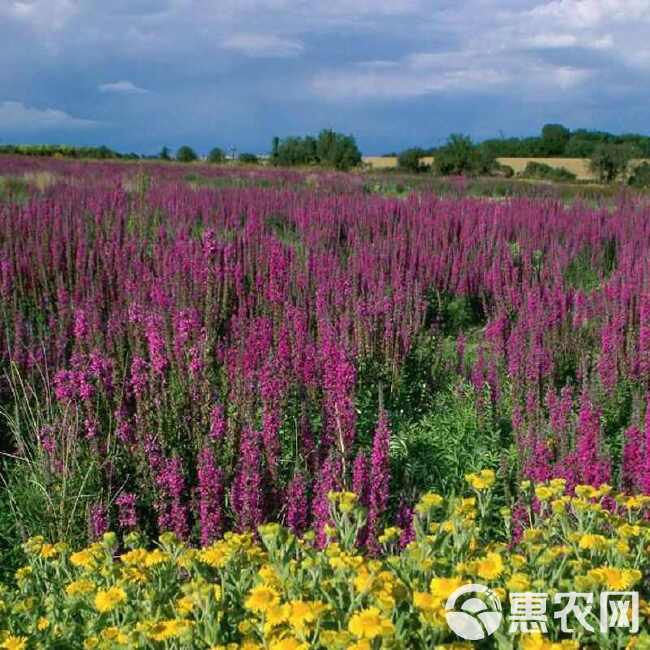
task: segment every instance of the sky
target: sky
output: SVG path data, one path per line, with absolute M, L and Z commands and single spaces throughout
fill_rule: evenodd
M 650 1 L 640 0 L 271 0 L 0 0 L 0 143 L 36 143 L 105 144 L 120 151 L 150 153 L 187 144 L 204 153 L 215 146 L 257 153 L 267 153 L 273 136 L 301 135 L 327 128 L 354 134 L 364 154 L 380 154 L 416 145 L 426 147 L 440 145 L 452 131 L 469 134 L 476 139 L 537 134 L 545 122 L 560 122 L 571 128 L 592 128 L 618 132 L 650 132 Z

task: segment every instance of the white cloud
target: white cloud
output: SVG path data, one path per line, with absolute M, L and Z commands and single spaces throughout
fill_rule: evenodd
M 101 84 L 99 86 L 99 90 L 104 93 L 129 94 L 147 94 L 149 91 L 136 85 L 130 81 L 126 80 L 122 80 L 114 82 Z
M 272 58 L 276 57 L 281 58 L 292 57 L 301 54 L 304 48 L 303 43 L 297 40 L 284 38 L 270 34 L 246 33 L 239 33 L 228 37 L 222 43 L 222 47 L 239 52 L 249 57 Z
M 28 106 L 20 102 L 12 101 L 5 101 L 0 103 L 0 128 L 9 131 L 38 131 L 58 128 L 63 129 L 80 129 L 93 127 L 97 125 L 95 121 L 74 117 L 63 111 L 52 108 L 40 109 Z

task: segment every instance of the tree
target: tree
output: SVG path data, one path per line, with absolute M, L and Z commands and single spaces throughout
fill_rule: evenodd
M 166 146 L 163 146 L 158 156 L 161 160 L 163 160 L 167 161 L 171 160 L 171 156 L 169 148 L 165 145 Z
M 398 168 L 402 170 L 417 173 L 424 170 L 424 166 L 421 161 L 425 154 L 424 150 L 416 147 L 403 150 L 398 157 Z
M 597 146 L 591 156 L 590 167 L 593 172 L 597 173 L 601 182 L 608 183 L 612 182 L 621 176 L 627 176 L 631 160 L 639 156 L 639 152 L 634 146 L 627 144 L 615 144 L 605 143 Z
M 560 124 L 547 124 L 543 126 L 541 139 L 542 155 L 555 156 L 559 156 L 564 155 L 566 146 L 571 136 L 571 132 L 567 128 Z
M 271 163 L 280 166 L 291 166 L 316 164 L 341 170 L 345 170 L 358 165 L 361 161 L 361 154 L 352 135 L 348 136 L 329 130 L 323 130 L 317 138 L 308 135 L 302 138 L 298 137 L 289 137 L 282 140 L 274 138 L 271 155 Z
M 182 145 L 178 150 L 176 154 L 176 161 L 187 163 L 195 161 L 198 159 L 196 152 L 190 147 L 186 145 Z
M 243 164 L 257 164 L 259 161 L 257 155 L 250 153 L 242 152 L 239 157 L 239 162 Z
M 452 134 L 445 145 L 436 152 L 434 158 L 434 166 L 437 173 L 441 175 L 461 175 L 478 173 L 483 166 L 480 153 L 469 136 L 458 134 Z
M 355 140 L 352 135 L 345 135 L 337 133 L 330 129 L 320 131 L 316 144 L 316 157 L 319 164 L 341 170 L 347 170 L 360 164 L 362 157 Z
M 223 163 L 226 159 L 226 155 L 223 149 L 219 148 L 220 147 L 215 147 L 209 152 L 208 157 L 208 162 L 213 163 Z

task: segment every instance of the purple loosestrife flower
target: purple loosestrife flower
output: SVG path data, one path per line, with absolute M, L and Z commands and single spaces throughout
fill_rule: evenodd
M 646 449 L 645 434 L 640 431 L 638 427 L 632 426 L 625 431 L 625 438 L 621 471 L 621 480 L 623 489 L 630 493 L 634 493 L 642 489 L 641 483 L 643 478 L 646 460 Z
M 370 475 L 368 457 L 363 451 L 359 451 L 356 456 L 354 461 L 352 475 L 352 490 L 358 497 L 360 504 L 367 508 L 369 504 Z
M 189 534 L 188 517 L 187 509 L 182 500 L 185 486 L 182 464 L 179 458 L 175 457 L 165 461 L 162 472 L 157 477 L 157 484 L 162 494 L 158 507 L 159 511 L 158 524 L 160 531 L 170 531 L 175 533 L 179 539 L 186 540 Z
M 118 508 L 118 522 L 122 530 L 129 531 L 135 529 L 138 525 L 138 521 L 136 509 L 136 496 L 132 493 L 123 492 L 116 498 L 115 502 Z
M 148 384 L 148 369 L 146 361 L 141 356 L 135 356 L 131 363 L 130 376 L 131 374 L 130 383 L 135 399 L 141 399 L 144 394 Z
M 200 452 L 198 460 L 199 521 L 200 527 L 200 541 L 203 546 L 207 546 L 220 537 L 223 530 L 223 514 L 222 507 L 224 495 L 224 479 L 223 472 L 216 466 L 213 449 L 206 445 Z
M 650 495 L 650 398 L 647 402 L 645 421 L 645 449 L 644 447 L 645 457 L 642 468 L 642 472 L 639 483 L 640 491 L 644 494 Z
M 380 533 L 380 522 L 387 509 L 389 496 L 390 472 L 390 459 L 389 455 L 390 437 L 390 427 L 386 411 L 381 407 L 378 422 L 374 435 L 370 471 L 370 485 L 368 519 L 368 547 L 371 552 L 376 554 L 381 550 L 377 539 Z
M 78 343 L 84 343 L 89 333 L 89 326 L 86 313 L 82 308 L 75 311 L 73 331 L 74 336 Z
M 303 474 L 299 472 L 294 475 L 289 484 L 286 491 L 285 501 L 286 507 L 286 523 L 288 527 L 295 535 L 300 536 L 306 531 L 308 523 L 308 486 Z
M 402 549 L 415 540 L 415 531 L 413 523 L 413 509 L 406 499 L 402 498 L 397 512 L 396 525 L 403 530 L 400 537 L 400 546 Z
M 165 352 L 165 342 L 161 332 L 161 326 L 160 319 L 151 316 L 147 319 L 145 335 L 147 342 L 151 366 L 155 374 L 162 375 L 169 364 Z
M 100 503 L 92 505 L 90 512 L 90 537 L 95 540 L 101 538 L 104 533 L 109 530 L 108 518 L 105 506 Z
M 646 386 L 650 385 L 650 293 L 645 293 L 642 297 L 640 303 L 640 318 L 639 341 L 638 363 L 640 375 Z
M 223 406 L 218 404 L 213 407 L 210 416 L 210 438 L 216 442 L 220 442 L 225 437 L 226 427 L 226 423 Z
M 320 473 L 317 479 L 314 491 L 314 496 L 312 504 L 312 513 L 313 525 L 316 535 L 316 543 L 319 548 L 323 548 L 326 544 L 327 538 L 325 531 L 325 526 L 332 523 L 330 513 L 330 506 L 328 494 L 333 491 L 337 491 L 340 485 L 340 472 L 341 466 L 340 461 L 329 456 L 322 465 Z
M 231 493 L 231 502 L 235 515 L 238 529 L 243 531 L 256 529 L 264 520 L 264 501 L 259 433 L 250 427 L 246 427 L 242 433 L 240 442 L 239 465 L 233 483 Z

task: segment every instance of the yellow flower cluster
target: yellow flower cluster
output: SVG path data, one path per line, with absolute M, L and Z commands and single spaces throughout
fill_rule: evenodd
M 424 494 L 415 508 L 413 541 L 400 548 L 405 531 L 390 526 L 378 538 L 385 552 L 371 558 L 354 543 L 365 525 L 365 514 L 353 492 L 330 494 L 333 525 L 325 548 L 316 548 L 312 533 L 299 539 L 277 524 L 262 525 L 257 533 L 229 533 L 206 549 L 192 549 L 165 533 L 153 548 L 146 548 L 136 534 L 127 537 L 120 547 L 114 534 L 77 552 L 37 537 L 22 545 L 28 560 L 11 585 L 0 585 L 0 649 L 19 650 L 56 647 L 92 649 L 149 648 L 194 648 L 209 650 L 305 650 L 313 648 L 368 650 L 383 648 L 467 648 L 447 625 L 446 607 L 449 597 L 464 584 L 477 583 L 488 585 L 501 601 L 505 618 L 509 613 L 509 594 L 529 591 L 551 595 L 571 591 L 593 593 L 595 603 L 603 591 L 639 591 L 641 633 L 613 629 L 608 635 L 578 627 L 568 636 L 550 615 L 547 632 L 507 636 L 507 625 L 492 638 L 493 647 L 558 650 L 581 648 L 640 648 L 649 647 L 650 497 L 615 495 L 610 486 L 581 486 L 569 495 L 562 480 L 535 486 L 524 484 L 516 518 L 498 497 L 496 474 L 488 470 L 467 475 L 468 494 L 445 498 L 437 494 Z

